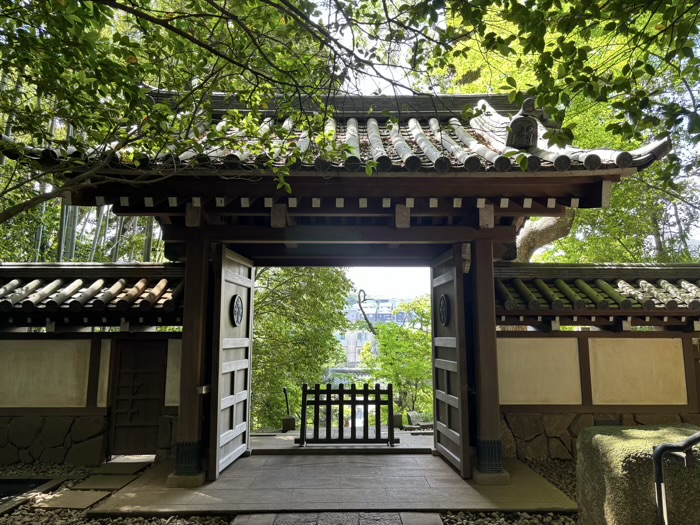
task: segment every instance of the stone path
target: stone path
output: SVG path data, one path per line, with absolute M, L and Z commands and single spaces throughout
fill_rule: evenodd
M 354 513 L 324 512 L 326 513 L 280 514 L 245 514 L 237 516 L 232 525 L 443 525 L 440 515 L 436 513 L 414 513 L 408 512 L 396 513 L 358 512 Z
M 576 512 L 576 504 L 524 464 L 514 460 L 507 461 L 506 466 L 511 475 L 512 483 L 506 486 L 480 486 L 463 480 L 439 457 L 424 454 L 382 455 L 330 455 L 254 455 L 240 459 L 224 471 L 218 480 L 194 489 L 173 489 L 167 487 L 166 480 L 172 469 L 172 464 L 162 463 L 149 470 L 138 479 L 88 511 L 94 516 L 139 515 L 163 516 L 173 514 L 189 515 L 227 513 L 327 512 L 408 511 L 429 512 L 460 511 L 553 511 Z
M 111 462 L 91 470 L 91 474 L 81 482 L 55 493 L 38 498 L 35 506 L 40 508 L 63 509 L 87 509 L 116 491 L 123 488 L 138 478 L 137 473 L 148 467 L 151 463 L 139 462 Z

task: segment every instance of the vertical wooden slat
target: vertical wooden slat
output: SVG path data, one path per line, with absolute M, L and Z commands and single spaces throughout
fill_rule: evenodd
M 344 390 L 344 384 L 341 383 L 338 388 L 339 402 L 338 404 L 339 408 L 339 417 L 338 421 L 339 425 L 339 436 L 342 441 L 344 434 L 344 399 L 345 395 Z
M 321 392 L 319 383 L 314 386 L 314 416 L 313 423 L 314 427 L 313 434 L 314 440 L 319 440 L 320 415 L 320 394 Z
M 329 382 L 326 386 L 325 406 L 326 438 L 329 439 L 332 437 L 332 392 L 332 386 Z
M 374 394 L 375 408 L 375 430 L 377 438 L 381 438 L 381 417 L 382 413 L 381 406 L 382 408 L 381 399 L 381 392 L 379 384 L 375 384 Z
M 394 446 L 394 436 L 393 415 L 394 417 L 393 408 L 393 388 L 392 384 L 387 385 L 388 393 L 388 438 L 390 446 Z
M 301 418 L 300 441 L 300 445 L 304 447 L 306 443 L 307 421 L 307 399 L 308 385 L 303 383 L 302 388 L 302 403 Z
M 353 402 L 351 406 L 351 439 L 354 440 L 356 439 L 356 410 L 357 390 L 354 382 L 351 386 L 351 398 Z
M 364 383 L 363 388 L 363 411 L 364 409 L 363 418 L 363 438 L 368 440 L 369 436 L 369 400 L 369 387 L 367 383 Z

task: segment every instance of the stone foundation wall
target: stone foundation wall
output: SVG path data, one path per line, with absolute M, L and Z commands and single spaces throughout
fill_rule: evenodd
M 107 418 L 102 416 L 18 416 L 14 417 L 0 417 L 0 465 L 10 465 L 18 462 L 27 463 L 42 462 L 40 463 L 70 464 L 90 466 L 98 466 L 104 462 L 106 451 L 106 440 Z
M 618 424 L 622 426 L 667 425 L 682 423 L 689 423 L 700 426 L 700 414 L 635 414 L 629 413 L 583 414 L 561 413 L 557 414 L 517 413 L 506 413 L 501 415 L 501 437 L 504 457 L 516 457 L 520 459 L 554 459 L 571 460 L 576 458 L 576 440 L 579 434 L 584 428 L 603 425 Z

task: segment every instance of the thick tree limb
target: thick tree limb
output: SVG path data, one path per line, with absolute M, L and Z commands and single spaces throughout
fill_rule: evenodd
M 543 218 L 537 221 L 528 221 L 523 228 L 517 238 L 517 253 L 516 262 L 528 262 L 534 254 L 536 250 L 570 234 L 577 210 L 569 208 L 566 212 L 565 216 L 559 217 L 549 217 Z

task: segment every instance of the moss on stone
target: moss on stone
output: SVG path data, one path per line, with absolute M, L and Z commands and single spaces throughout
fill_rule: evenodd
M 697 426 L 684 424 L 673 426 L 654 426 L 634 427 L 604 426 L 587 428 L 579 434 L 577 442 L 577 485 L 580 525 L 656 525 L 656 511 L 652 457 L 653 447 L 666 443 L 678 443 L 700 430 Z M 666 463 L 665 467 L 669 514 L 669 522 L 675 525 L 697 525 L 700 514 L 700 467 L 686 469 L 679 465 Z M 700 447 L 694 450 L 700 454 Z

